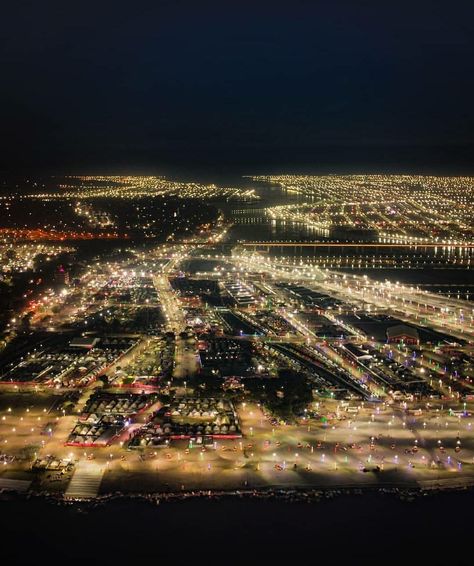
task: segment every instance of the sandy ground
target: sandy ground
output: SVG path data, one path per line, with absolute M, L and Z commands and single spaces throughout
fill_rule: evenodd
M 385 485 L 400 484 L 411 485 L 448 480 L 469 482 L 474 479 L 474 436 L 472 432 L 472 419 L 449 416 L 447 410 L 435 407 L 416 417 L 388 407 L 375 409 L 369 405 L 356 415 L 340 412 L 340 419 L 330 419 L 326 422 L 307 421 L 301 424 L 272 426 L 255 404 L 242 404 L 237 407 L 244 437 L 240 440 L 217 441 L 214 447 L 189 449 L 185 441 L 174 442 L 169 448 L 130 450 L 125 449 L 126 435 L 119 438 L 110 447 L 89 449 L 63 446 L 78 415 L 64 416 L 51 408 L 58 399 L 57 392 L 8 393 L 4 391 L 0 395 L 0 443 L 3 453 L 16 457 L 12 463 L 1 464 L 1 477 L 37 479 L 30 466 L 37 455 L 53 454 L 59 458 L 83 459 L 93 457 L 104 472 L 100 493 L 119 491 L 142 492 L 189 489 L 238 489 L 243 487 L 292 486 L 305 487 L 331 485 Z M 43 477 L 38 489 L 60 491 L 68 486 L 65 480 L 49 485 Z M 335 412 L 337 402 L 327 401 L 323 411 L 330 415 Z M 143 413 L 132 426 L 139 426 L 147 417 Z M 48 423 L 53 424 L 51 434 L 43 432 Z M 91 391 L 87 390 L 78 406 L 82 406 Z

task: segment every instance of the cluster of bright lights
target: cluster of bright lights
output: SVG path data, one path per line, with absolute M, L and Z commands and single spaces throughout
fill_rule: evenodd
M 68 247 L 61 245 L 57 245 L 41 243 L 35 244 L 24 243 L 20 244 L 9 243 L 9 244 L 0 245 L 0 270 L 5 273 L 22 272 L 34 269 L 35 261 L 39 256 L 44 256 L 47 262 L 62 253 L 74 251 L 74 248 Z
M 244 189 L 232 187 L 223 187 L 212 184 L 204 184 L 196 182 L 186 182 L 169 180 L 158 176 L 71 176 L 64 179 L 58 186 L 58 191 L 47 193 L 34 193 L 29 195 L 36 198 L 65 199 L 83 199 L 106 198 L 132 199 L 148 197 L 173 197 L 183 199 L 213 200 L 218 199 L 252 201 L 259 198 L 254 189 Z
M 267 213 L 275 220 L 304 224 L 331 234 L 331 229 L 336 237 L 342 237 L 340 229 L 344 228 L 348 237 L 356 238 L 361 231 L 370 231 L 383 242 L 431 242 L 449 245 L 470 241 L 474 238 L 474 225 L 472 215 L 472 203 L 474 199 L 474 177 L 441 177 L 398 175 L 354 175 L 304 176 L 282 175 L 283 176 L 254 176 L 252 180 L 275 183 L 289 194 L 294 193 L 305 197 L 306 201 L 268 208 Z

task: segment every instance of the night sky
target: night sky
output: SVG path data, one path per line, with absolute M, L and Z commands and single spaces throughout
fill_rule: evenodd
M 30 1 L 14 0 L 3 6 L 0 27 L 0 110 L 1 128 L 0 169 L 6 171 L 109 172 L 113 171 L 152 172 L 234 171 L 244 173 L 292 171 L 401 171 L 474 173 L 474 1 L 421 0 L 333 1 L 182 1 L 128 2 Z

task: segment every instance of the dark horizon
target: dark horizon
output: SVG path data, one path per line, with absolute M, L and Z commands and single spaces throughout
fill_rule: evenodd
M 292 172 L 408 172 L 428 174 L 474 174 L 474 76 L 472 72 L 474 4 L 464 0 L 447 9 L 444 2 L 421 0 L 410 3 L 353 2 L 342 0 L 330 6 L 322 2 L 242 2 L 236 3 L 159 1 L 138 10 L 121 1 L 73 7 L 57 2 L 42 4 L 20 1 L 4 10 L 4 24 L 0 36 L 0 60 L 2 64 L 0 173 L 24 173 L 151 172 L 193 175 L 196 171 L 229 174 Z
M 244 177 L 248 175 L 306 174 L 310 175 L 345 174 L 393 174 L 451 176 L 474 176 L 474 146 L 432 147 L 343 147 L 339 146 L 285 151 L 281 149 L 250 153 L 214 151 L 210 150 L 188 150 L 185 154 L 168 151 L 159 153 L 131 151 L 102 155 L 85 152 L 76 156 L 59 153 L 55 160 L 39 159 L 26 164 L 11 162 L 0 170 L 4 177 L 79 175 L 161 175 L 174 178 L 214 180 Z

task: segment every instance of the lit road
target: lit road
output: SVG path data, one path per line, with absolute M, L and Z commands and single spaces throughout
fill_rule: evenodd
M 474 310 L 470 302 L 442 297 L 412 287 L 395 283 L 370 281 L 367 277 L 339 275 L 310 266 L 286 266 L 257 254 L 245 255 L 232 257 L 233 261 L 245 266 L 249 272 L 265 272 L 270 274 L 274 280 L 300 282 L 305 283 L 320 291 L 325 292 L 350 303 L 366 302 L 377 308 L 388 309 L 401 319 L 431 327 L 436 330 L 447 332 L 465 339 L 474 339 Z

